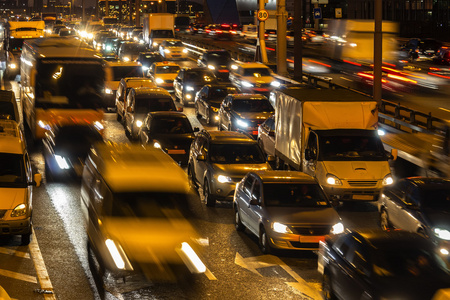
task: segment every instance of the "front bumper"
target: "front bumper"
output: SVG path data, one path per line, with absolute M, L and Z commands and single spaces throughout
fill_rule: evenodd
M 381 187 L 382 189 L 381 183 L 377 184 L 373 187 L 364 187 L 358 188 L 350 186 L 344 182 L 342 186 L 336 186 L 322 185 L 325 192 L 331 199 L 337 199 L 341 201 L 374 201 L 378 200 L 378 197 L 380 193 Z
M 234 193 L 236 186 L 236 185 L 240 180 L 239 178 L 239 181 L 227 183 L 221 183 L 216 180 L 212 184 L 210 193 L 218 200 L 220 200 L 233 201 Z
M 304 233 L 302 234 L 284 234 L 275 232 L 271 230 L 267 232 L 268 235 L 269 243 L 272 248 L 288 250 L 319 250 L 319 241 L 324 241 L 327 235 L 328 234 L 319 234 L 314 232 L 311 234 Z M 329 229 L 327 226 L 328 231 L 329 233 Z
M 29 217 L 25 219 L 15 220 L 0 220 L 0 235 L 16 235 L 27 234 L 31 232 L 31 217 Z

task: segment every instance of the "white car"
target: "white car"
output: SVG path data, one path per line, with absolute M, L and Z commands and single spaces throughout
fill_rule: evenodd
M 267 66 L 261 63 L 242 63 L 238 64 L 231 65 L 231 71 L 229 77 L 232 84 L 239 88 L 243 93 L 257 93 L 269 96 L 270 91 L 277 87 L 278 87 L 282 84 L 273 76 L 272 70 Z
M 183 59 L 187 58 L 188 51 L 181 41 L 182 40 L 173 39 L 170 39 L 163 41 L 159 47 L 160 54 L 165 58 L 172 59 L 178 58 L 179 59 Z

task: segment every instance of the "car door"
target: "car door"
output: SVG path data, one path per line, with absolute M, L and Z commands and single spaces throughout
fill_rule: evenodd
M 261 182 L 259 178 L 255 178 L 255 179 L 254 183 L 252 187 L 250 199 L 253 200 L 254 204 L 249 205 L 249 229 L 254 232 L 259 236 L 259 229 L 260 221 L 263 216 L 262 205 L 262 186 Z
M 131 89 L 131 90 L 127 97 L 127 103 L 126 107 L 127 107 L 126 111 L 125 124 L 125 130 L 131 132 L 132 128 L 131 128 L 134 121 L 135 100 L 135 93 L 134 89 Z
M 406 181 L 401 181 L 396 184 L 396 186 L 392 188 L 390 192 L 386 193 L 386 206 L 388 214 L 389 222 L 396 228 L 402 228 L 402 221 L 404 218 L 403 214 L 404 214 L 406 192 L 410 184 Z
M 417 218 L 420 214 L 418 210 L 419 208 L 419 202 L 421 197 L 419 189 L 415 185 L 410 184 L 408 188 L 400 211 L 399 209 L 397 218 L 398 222 L 398 228 L 412 232 L 416 232 L 419 227 L 423 227 L 422 221 Z
M 275 151 L 275 143 L 274 139 L 275 133 L 275 124 L 274 119 L 273 117 L 269 117 L 261 126 L 261 130 L 260 139 L 262 143 L 264 149 L 263 149 L 267 155 L 274 155 Z
M 236 194 L 236 202 L 237 202 L 240 213 L 240 217 L 243 224 L 248 228 L 250 228 L 250 219 L 249 221 L 251 192 L 251 191 L 254 181 L 254 177 L 249 174 L 248 174 L 242 183 L 242 184 L 239 185 L 239 189 Z
M 193 150 L 194 152 L 193 156 L 194 158 L 193 160 L 195 177 L 196 181 L 202 184 L 203 184 L 203 180 L 204 172 L 206 168 L 206 161 L 208 158 L 207 159 L 206 154 L 205 147 L 207 147 L 207 140 L 205 137 L 201 136 L 197 139 L 195 146 Z M 198 160 L 199 156 L 203 156 L 205 160 Z
M 180 99 L 182 99 L 183 89 L 183 80 L 185 72 L 185 70 L 183 69 L 181 69 L 178 74 L 174 81 L 174 88 L 176 97 L 177 97 Z
M 209 88 L 208 86 L 204 86 L 199 92 L 198 99 L 197 98 L 198 104 L 197 103 L 199 112 L 202 116 L 206 116 L 206 106 L 205 102 L 207 98 L 209 92 Z
M 224 100 L 221 106 L 220 111 L 220 122 L 225 130 L 231 129 L 233 128 L 229 128 L 230 120 L 230 112 L 232 104 L 232 98 L 229 96 L 227 96 Z
M 317 163 L 318 153 L 318 140 L 317 136 L 314 132 L 310 132 L 308 139 L 307 145 L 305 149 L 305 158 L 303 161 L 303 171 L 309 175 L 315 177 Z
M 150 138 L 151 132 L 150 134 L 151 126 L 151 121 L 152 119 L 149 114 L 144 121 L 142 126 L 139 131 L 139 138 L 141 145 L 146 145 L 150 142 L 151 136 Z

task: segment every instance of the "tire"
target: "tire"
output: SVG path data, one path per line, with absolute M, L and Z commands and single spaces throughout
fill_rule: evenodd
M 235 229 L 238 231 L 243 231 L 245 230 L 245 226 L 244 225 L 241 221 L 239 213 L 239 210 L 236 206 L 235 211 Z
M 386 231 L 392 229 L 392 226 L 389 220 L 389 218 L 388 213 L 386 209 L 382 209 L 382 210 L 380 213 L 380 226 L 382 230 Z
M 260 231 L 259 242 L 259 246 L 263 254 L 269 254 L 272 252 L 266 232 L 263 226 Z
M 204 197 L 206 204 L 206 206 L 210 207 L 214 207 L 216 203 L 216 201 L 214 197 L 210 194 L 210 190 L 208 181 L 206 179 L 204 183 L 203 190 Z
M 334 293 L 332 288 L 331 277 L 329 273 L 329 271 L 325 271 L 323 276 L 322 285 L 322 289 L 324 297 L 325 300 L 332 300 L 336 299 L 336 297 Z
M 196 187 L 194 188 L 198 189 L 198 185 L 195 180 L 195 174 L 193 173 L 192 166 L 190 165 L 188 165 L 188 176 L 191 183 L 193 187 Z
M 121 122 L 122 121 L 122 117 L 118 112 L 116 108 L 116 112 L 117 116 L 116 118 L 118 122 Z
M 30 232 L 26 234 L 22 234 L 21 237 L 21 245 L 29 245 L 31 238 L 31 229 L 30 227 Z

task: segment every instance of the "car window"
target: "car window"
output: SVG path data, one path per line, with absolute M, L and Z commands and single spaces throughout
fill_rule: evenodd
M 144 113 L 156 111 L 176 111 L 176 107 L 172 99 L 166 98 L 158 98 L 160 99 L 141 97 L 136 97 L 135 110 L 136 113 Z
M 170 65 L 168 66 L 158 66 L 155 73 L 160 74 L 170 74 L 177 73 L 180 69 L 180 67 L 178 66 Z
M 244 182 L 243 190 L 245 194 L 249 197 L 251 196 L 251 191 L 254 180 L 253 176 L 247 176 L 246 180 Z
M 152 133 L 161 134 L 177 134 L 192 133 L 193 131 L 191 124 L 187 118 L 180 118 L 166 117 L 164 118 L 155 118 L 152 123 L 152 128 L 151 126 Z
M 258 200 L 258 202 L 260 202 L 261 188 L 261 184 L 259 180 L 257 178 L 253 186 L 252 193 L 252 199 Z
M 268 99 L 235 99 L 232 103 L 232 107 L 234 111 L 239 112 L 273 112 L 274 110 L 273 106 L 270 103 Z

